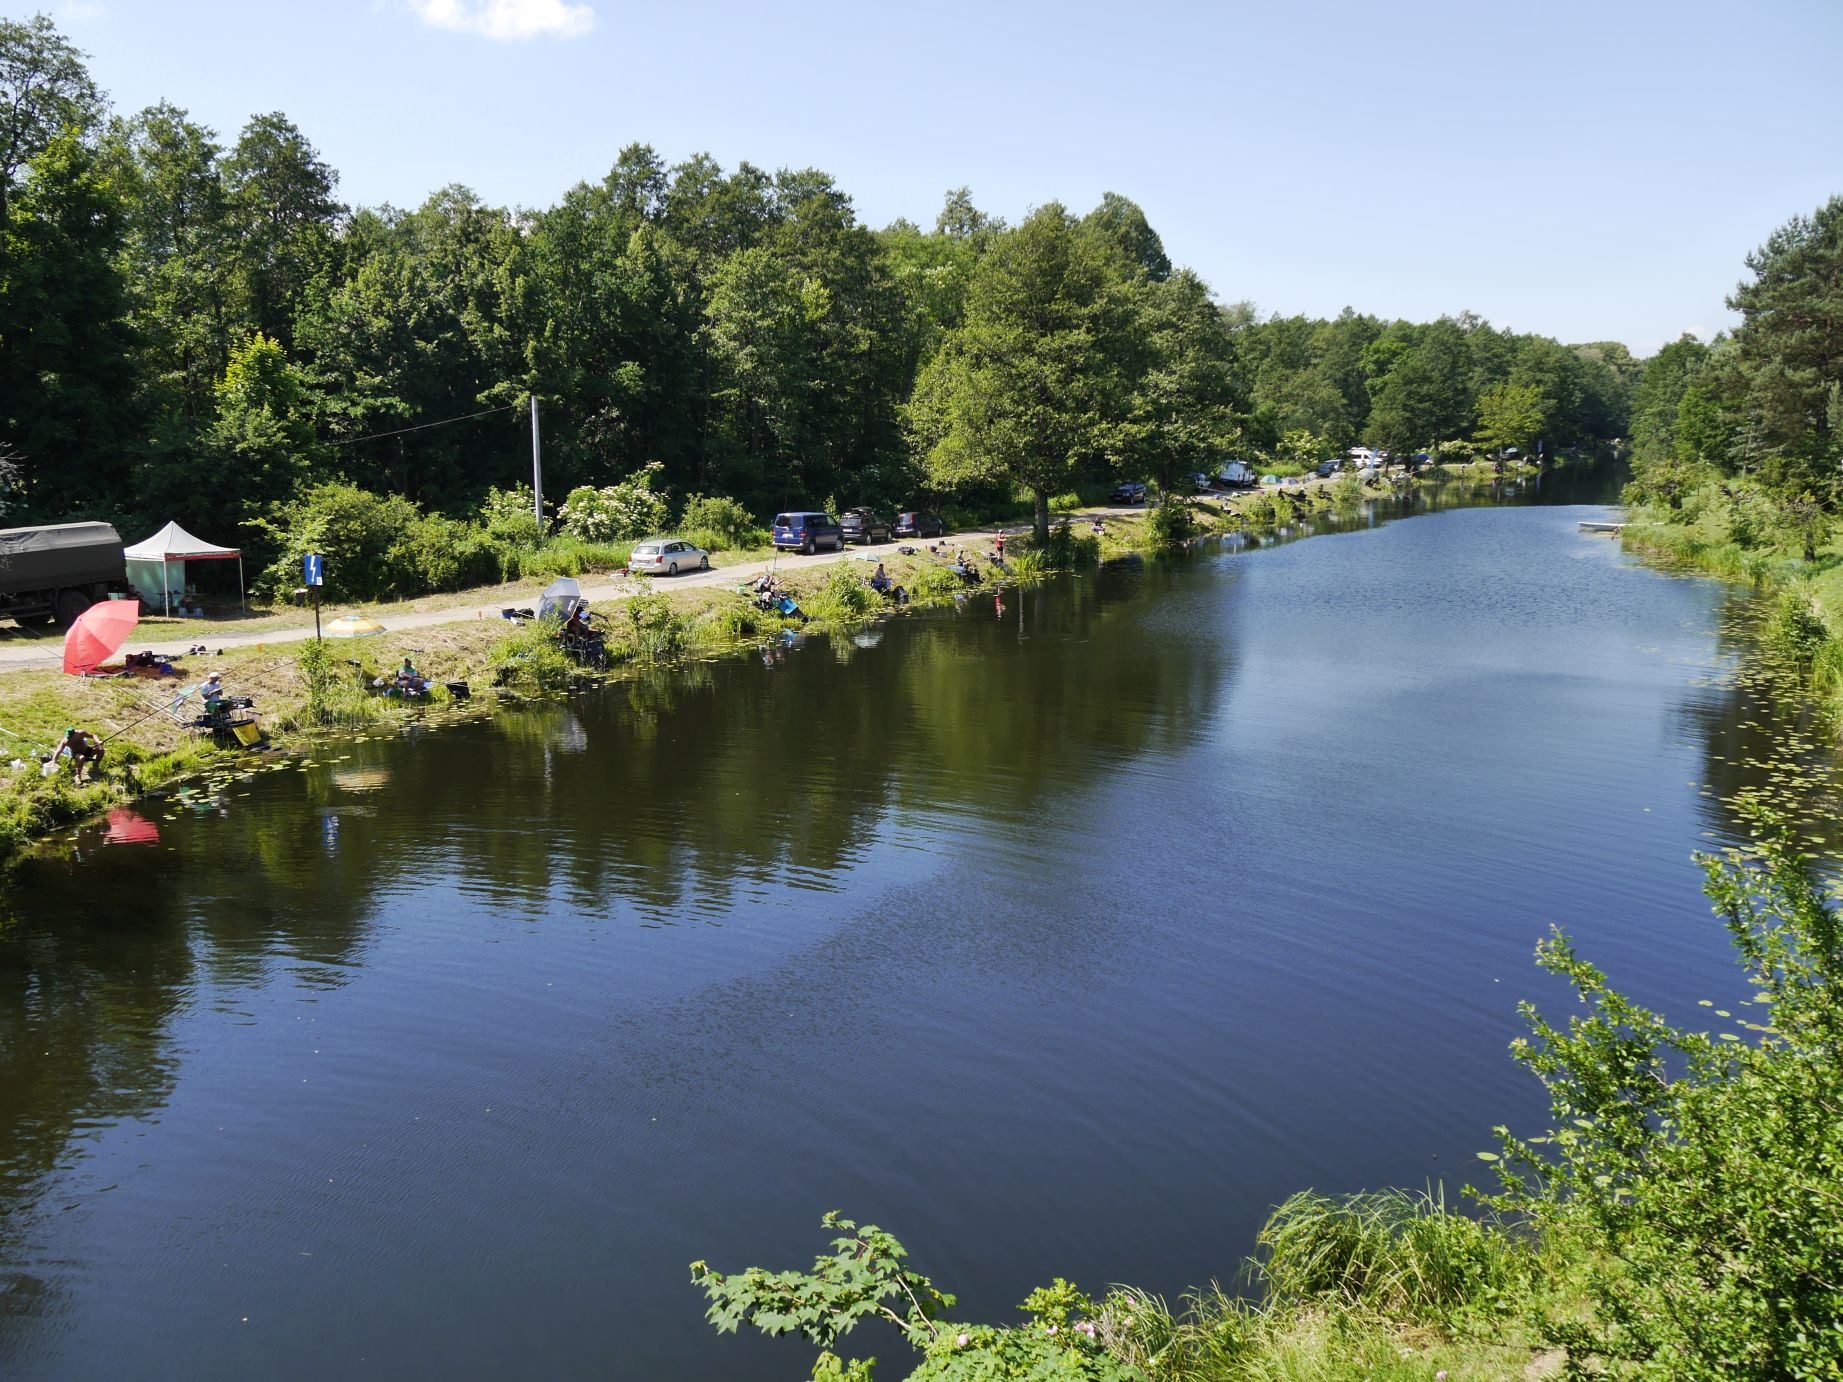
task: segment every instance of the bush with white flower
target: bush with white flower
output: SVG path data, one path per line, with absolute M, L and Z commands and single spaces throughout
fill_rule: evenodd
M 652 487 L 664 469 L 656 460 L 617 484 L 605 487 L 581 486 L 571 491 L 558 514 L 563 533 L 592 542 L 608 542 L 641 538 L 661 532 L 667 524 L 669 510 L 666 497 Z

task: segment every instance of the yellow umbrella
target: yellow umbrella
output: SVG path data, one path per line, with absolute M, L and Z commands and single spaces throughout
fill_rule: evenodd
M 372 619 L 355 615 L 346 615 L 336 619 L 327 624 L 324 631 L 325 637 L 351 639 L 380 635 L 386 631 L 384 625 Z

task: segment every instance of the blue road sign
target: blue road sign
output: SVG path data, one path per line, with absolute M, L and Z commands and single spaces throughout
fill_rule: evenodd
M 304 585 L 316 587 L 323 585 L 323 559 L 321 555 L 316 553 L 308 553 L 303 556 L 304 574 Z

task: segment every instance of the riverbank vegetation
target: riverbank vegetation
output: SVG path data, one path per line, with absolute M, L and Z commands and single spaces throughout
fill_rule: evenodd
M 1560 1025 L 1523 1004 L 1530 1035 L 1513 1043 L 1513 1058 L 1547 1087 L 1552 1125 L 1532 1137 L 1496 1129 L 1496 1150 L 1478 1153 L 1495 1180 L 1491 1190 L 1467 1189 L 1475 1213 L 1450 1210 L 1442 1195 L 1388 1192 L 1333 1199 L 1304 1191 L 1276 1209 L 1245 1268 L 1246 1294 L 1210 1287 L 1173 1306 L 1145 1292 L 1116 1286 L 1095 1297 L 1060 1279 L 1026 1297 L 1020 1321 L 997 1325 L 960 1322 L 951 1296 L 912 1266 L 901 1244 L 882 1229 L 827 1215 L 835 1240 L 809 1271 L 722 1273 L 699 1261 L 690 1268 L 717 1329 L 799 1335 L 820 1350 L 812 1378 L 1006 1379 L 1185 1382 L 1339 1378 L 1486 1379 L 1583 1376 L 1680 1382 L 1835 1378 L 1843 1347 L 1843 1228 L 1835 1173 L 1842 1162 L 1843 919 L 1783 821 L 1757 801 L 1744 809 L 1756 828 L 1755 849 L 1701 857 L 1708 895 L 1727 925 L 1751 994 L 1681 1024 L 1627 999 L 1557 931 L 1537 949 L 1540 966 L 1570 983 L 1581 1008 Z M 889 1370 L 834 1352 L 861 1322 L 912 1355 Z
M 1504 332 L 1469 314 L 1418 324 L 1347 312 L 1332 321 L 1266 316 L 1247 303 L 1224 306 L 1198 276 L 1174 264 L 1140 207 L 1112 192 L 1086 214 L 1049 203 L 1009 226 L 953 190 L 932 225 L 864 226 L 845 191 L 817 169 L 724 168 L 703 153 L 672 164 L 641 143 L 543 209 L 498 208 L 453 185 L 411 210 L 341 205 L 336 174 L 284 114 L 259 114 L 227 141 L 171 104 L 111 112 L 76 50 L 44 19 L 0 22 L 0 117 L 12 155 L 0 175 L 0 514 L 11 523 L 107 518 L 132 537 L 169 519 L 248 550 L 266 594 L 292 589 L 300 550 L 326 549 L 329 596 L 347 600 L 618 566 L 626 544 L 672 522 L 706 547 L 748 548 L 777 509 L 927 501 L 955 522 L 1034 515 L 1040 537 L 1057 495 L 1099 496 L 1116 476 L 1177 482 L 1236 455 L 1293 474 L 1361 440 L 1409 455 L 1593 443 L 1621 434 L 1634 365 L 1622 348 Z M 528 404 L 541 412 L 548 500 L 542 525 L 530 514 Z
M 1769 629 L 1784 650 L 1804 664 L 1814 690 L 1843 726 L 1843 326 L 1843 196 L 1779 228 L 1746 260 L 1749 274 L 1729 300 L 1743 318 L 1736 330 L 1705 343 L 1686 335 L 1649 361 L 1633 397 L 1629 544 L 1712 574 L 1752 583 L 1772 593 L 1777 607 Z

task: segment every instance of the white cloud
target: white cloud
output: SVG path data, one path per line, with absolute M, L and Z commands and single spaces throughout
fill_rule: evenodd
M 100 18 L 106 13 L 105 8 L 101 3 L 95 3 L 91 0 L 65 0 L 60 12 L 61 17 L 69 21 L 82 21 Z
M 407 0 L 409 6 L 423 21 L 433 27 L 460 32 L 472 32 L 497 41 L 520 40 L 541 36 L 573 37 L 589 32 L 596 20 L 591 5 L 566 0 Z

